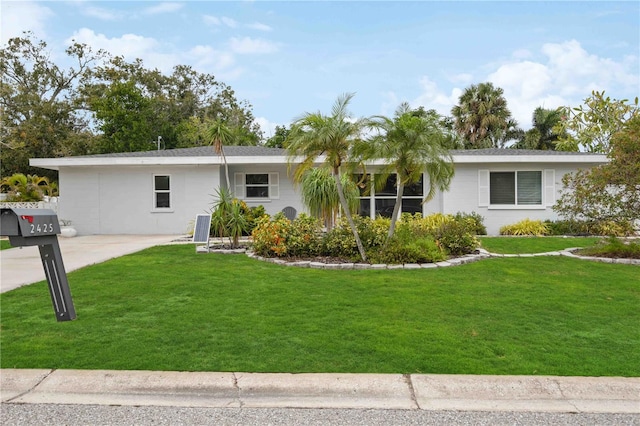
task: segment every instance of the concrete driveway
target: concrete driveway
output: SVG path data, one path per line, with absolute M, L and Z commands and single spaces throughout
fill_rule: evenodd
M 132 253 L 157 245 L 167 244 L 182 237 L 178 235 L 90 235 L 71 238 L 58 237 L 66 272 L 69 272 L 87 266 Z M 46 279 L 41 261 L 38 246 L 15 248 L 0 251 L 0 294 L 19 287 Z

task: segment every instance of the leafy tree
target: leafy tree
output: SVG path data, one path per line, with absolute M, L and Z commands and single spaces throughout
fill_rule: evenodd
M 566 137 L 566 133 L 556 133 L 563 130 L 557 127 L 562 119 L 563 113 L 562 109 L 546 109 L 539 107 L 534 110 L 532 120 L 532 128 L 524 133 L 518 142 L 512 146 L 512 148 L 521 149 L 555 150 L 557 141 L 562 137 Z
M 153 149 L 153 145 L 148 143 L 160 136 L 166 148 L 201 146 L 208 143 L 208 131 L 215 122 L 224 122 L 226 126 L 234 130 L 235 139 L 231 142 L 236 145 L 256 145 L 262 136 L 258 126 L 255 122 L 248 103 L 237 101 L 233 90 L 223 83 L 216 81 L 213 75 L 198 73 L 188 66 L 181 65 L 174 67 L 172 74 L 167 77 L 156 70 L 147 70 L 140 59 L 130 63 L 120 57 L 115 57 L 95 71 L 95 81 L 84 93 L 87 102 L 96 114 L 96 118 L 117 115 L 121 105 L 118 101 L 109 103 L 102 100 L 122 91 L 123 84 L 128 88 L 128 92 L 140 98 L 140 111 L 129 118 L 131 126 L 123 132 L 133 131 L 131 139 L 140 140 L 140 150 Z M 144 138 L 137 132 L 145 129 L 147 134 Z M 142 143 L 143 139 L 147 141 L 146 145 Z M 119 143 L 112 143 L 113 147 Z
M 315 113 L 307 113 L 295 120 L 285 144 L 288 151 L 290 164 L 302 158 L 294 173 L 294 180 L 300 182 L 306 171 L 314 166 L 315 161 L 323 155 L 323 161 L 330 170 L 335 180 L 341 207 L 353 234 L 362 260 L 366 262 L 367 258 L 347 201 L 341 179 L 342 170 L 348 162 L 351 148 L 361 137 L 362 132 L 369 124 L 368 120 L 363 118 L 353 119 L 347 108 L 354 94 L 346 94 L 339 97 L 333 106 L 331 115 L 325 115 L 319 112 Z
M 453 137 L 441 125 L 438 117 L 431 114 L 425 114 L 423 110 L 411 110 L 409 104 L 403 102 L 396 111 L 393 119 L 382 116 L 374 117 L 374 123 L 383 133 L 371 139 L 367 144 L 360 144 L 362 153 L 366 159 L 382 159 L 388 164 L 382 168 L 381 175 L 384 181 L 390 173 L 396 173 L 397 193 L 396 200 L 391 219 L 388 238 L 393 236 L 396 223 L 398 219 L 405 186 L 419 182 L 424 172 L 428 176 L 429 184 L 429 190 L 424 199 L 424 203 L 433 198 L 437 189 L 447 190 L 454 173 L 453 160 L 446 146 Z
M 92 99 L 91 105 L 100 124 L 99 128 L 103 134 L 102 142 L 100 151 L 105 153 L 120 152 L 146 151 L 151 148 L 150 143 L 152 141 L 154 112 L 152 107 L 152 103 L 133 82 L 116 82 L 108 88 L 103 97 Z
M 469 86 L 459 98 L 459 103 L 451 109 L 454 120 L 454 128 L 465 141 L 465 148 L 479 148 L 504 147 L 507 142 L 515 138 L 519 133 L 516 121 L 511 117 L 511 113 L 507 107 L 507 102 L 503 95 L 503 89 L 494 87 L 492 83 L 488 82 Z
M 290 131 L 286 126 L 281 126 L 277 125 L 275 129 L 275 134 L 266 141 L 265 146 L 273 148 L 284 148 L 284 143 Z
M 560 198 L 554 207 L 555 211 L 569 219 L 575 220 L 600 221 L 628 221 L 632 223 L 640 219 L 640 116 L 636 116 L 627 121 L 621 130 L 613 135 L 610 142 L 609 163 L 586 170 L 582 170 L 572 174 L 568 174 L 563 177 L 563 190 Z
M 83 105 L 76 89 L 86 84 L 91 78 L 93 65 L 107 55 L 102 51 L 94 52 L 86 45 L 74 43 L 65 50 L 66 54 L 76 62 L 69 69 L 62 69 L 51 61 L 46 42 L 34 40 L 33 34 L 26 32 L 24 36 L 10 39 L 0 52 L 0 70 L 1 74 L 0 95 L 0 137 L 2 148 L 0 155 L 0 175 L 5 176 L 19 172 L 36 172 L 27 164 L 30 157 L 55 157 L 68 154 L 71 147 L 85 153 L 91 150 L 91 140 L 87 136 L 88 125 Z M 56 172 L 45 172 L 51 178 L 56 178 Z
M 611 139 L 614 134 L 624 128 L 626 122 L 640 114 L 640 110 L 638 106 L 638 96 L 631 104 L 627 99 L 620 100 L 612 99 L 608 96 L 605 97 L 605 92 L 593 91 L 591 95 L 584 100 L 584 104 L 575 108 L 561 107 L 562 120 L 553 128 L 555 132 L 561 136 L 557 144 L 558 150 L 571 151 L 577 151 L 581 150 L 591 152 L 609 153 Z

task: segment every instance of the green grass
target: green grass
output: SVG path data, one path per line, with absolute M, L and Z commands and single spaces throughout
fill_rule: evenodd
M 556 251 L 576 247 L 588 247 L 593 245 L 601 239 L 600 237 L 515 237 L 502 236 L 504 237 L 478 237 L 481 243 L 481 247 L 493 253 L 502 254 L 517 254 L 542 253 Z
M 508 374 L 614 376 L 640 376 L 640 270 L 637 266 L 608 264 L 556 257 L 489 259 L 462 266 L 424 270 L 342 271 L 307 269 L 274 265 L 238 255 L 195 254 L 192 245 L 156 247 L 68 274 L 78 316 L 76 321 L 56 323 L 45 282 L 30 285 L 1 295 L 1 368 L 120 369 L 196 371 Z
M 8 239 L 4 239 L 0 240 L 0 250 L 3 250 L 13 248 Z

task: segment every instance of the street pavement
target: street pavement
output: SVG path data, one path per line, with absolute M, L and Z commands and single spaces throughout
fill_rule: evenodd
M 277 373 L 136 371 L 18 369 L 1 369 L 0 374 L 0 423 L 15 425 L 48 424 L 141 424 L 426 424 L 601 424 L 640 425 L 640 378 L 608 377 L 509 376 L 397 374 L 295 374 Z M 61 250 L 67 271 L 175 240 L 178 236 L 85 236 L 61 240 Z M 45 279 L 37 248 L 1 250 L 2 291 Z

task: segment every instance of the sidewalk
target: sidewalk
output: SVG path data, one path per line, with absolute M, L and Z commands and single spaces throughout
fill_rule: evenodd
M 640 378 L 598 377 L 516 376 L 361 374 L 324 374 L 177 372 L 80 370 L 24 370 L 2 369 L 0 373 L 0 395 L 2 403 L 33 404 L 60 404 L 236 408 L 320 408 L 493 411 L 592 413 L 640 413 Z
M 180 237 L 176 235 L 90 235 L 71 238 L 58 237 L 64 265 L 67 273 L 85 266 L 102 262 L 114 258 L 139 251 L 153 246 L 168 243 Z M 0 250 L 0 294 L 19 287 L 46 279 L 41 261 L 38 246 Z

